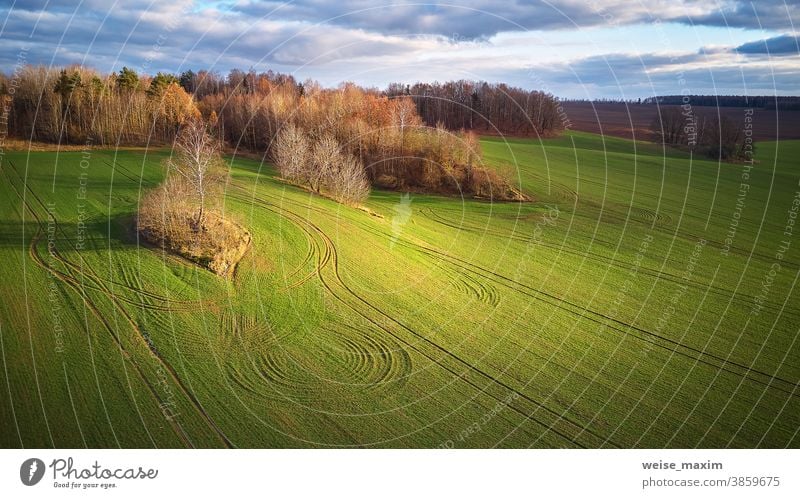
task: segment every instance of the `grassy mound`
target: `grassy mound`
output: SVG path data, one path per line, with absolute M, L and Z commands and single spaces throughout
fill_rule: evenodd
M 164 222 L 164 216 L 160 219 L 140 215 L 137 223 L 139 232 L 146 241 L 198 264 L 221 276 L 233 275 L 236 265 L 250 247 L 251 235 L 245 228 L 214 213 L 205 214 L 202 222 L 198 227 L 191 212 L 185 211 L 172 217 L 169 223 Z
M 246 252 L 251 242 L 251 235 L 245 228 L 213 211 L 205 212 L 198 224 L 196 212 L 179 204 L 170 195 L 168 186 L 163 186 L 150 194 L 142 204 L 137 219 L 137 230 L 146 241 L 198 264 L 221 276 L 233 275 L 236 265 Z

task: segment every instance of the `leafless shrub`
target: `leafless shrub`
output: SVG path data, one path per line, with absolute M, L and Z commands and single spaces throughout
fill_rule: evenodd
M 745 136 L 742 127 L 726 116 L 720 118 L 714 117 L 708 120 L 704 141 L 707 156 L 713 159 L 722 160 L 730 160 L 745 157 Z

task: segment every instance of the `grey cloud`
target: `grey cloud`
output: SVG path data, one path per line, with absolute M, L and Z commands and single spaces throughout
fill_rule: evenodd
M 179 10 L 160 7 L 159 10 L 133 9 L 128 4 L 124 11 L 82 10 L 73 16 L 73 8 L 57 6 L 43 13 L 16 8 L 6 13 L 8 21 L 2 36 L 6 49 L 0 55 L 0 65 L 6 69 L 14 65 L 20 48 L 28 48 L 28 59 L 31 63 L 68 64 L 86 62 L 103 70 L 111 70 L 126 65 L 153 72 L 160 70 L 175 70 L 180 61 L 186 59 L 186 65 L 194 67 L 211 65 L 218 61 L 224 71 L 235 64 L 246 68 L 259 63 L 273 63 L 278 66 L 288 67 L 309 64 L 320 64 L 332 60 L 380 54 L 389 55 L 402 52 L 402 47 L 362 31 L 328 25 L 314 26 L 303 23 L 250 19 L 239 13 L 226 14 L 215 11 L 205 13 L 196 11 L 184 14 Z M 35 23 L 35 36 L 29 36 Z
M 800 11 L 796 5 L 777 0 L 761 0 L 753 6 L 749 1 L 711 2 L 703 0 L 691 0 L 655 3 L 624 2 L 596 0 L 589 2 L 562 0 L 526 2 L 520 1 L 499 2 L 492 0 L 409 2 L 376 4 L 367 0 L 343 0 L 336 2 L 325 0 L 299 0 L 290 2 L 252 0 L 235 5 L 234 9 L 247 15 L 325 23 L 394 34 L 433 34 L 447 37 L 484 38 L 505 31 L 563 29 L 611 24 L 620 25 L 655 21 L 691 24 L 752 28 L 791 29 L 795 22 L 800 21 Z
M 783 35 L 777 37 L 746 43 L 736 48 L 736 51 L 743 54 L 764 54 L 777 55 L 796 54 L 800 53 L 800 37 L 791 35 Z
M 794 0 L 769 0 L 747 1 L 737 0 L 728 5 L 722 3 L 722 8 L 702 16 L 694 16 L 688 20 L 695 24 L 700 24 L 727 27 L 741 27 L 757 29 L 792 30 L 800 21 L 800 8 Z

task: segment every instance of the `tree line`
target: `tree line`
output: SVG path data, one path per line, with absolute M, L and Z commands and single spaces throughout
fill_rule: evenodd
M 181 123 L 197 114 L 197 109 L 191 97 L 172 76 L 159 73 L 155 77 L 141 76 L 127 67 L 116 73 L 104 75 L 90 69 L 77 66 L 60 69 L 37 66 L 26 66 L 13 76 L 18 80 L 12 86 L 8 77 L 0 77 L 0 95 L 7 113 L 6 134 L 26 140 L 56 143 L 92 143 L 102 145 L 122 144 L 143 145 L 153 142 L 167 142 L 174 139 Z
M 695 106 L 732 107 L 786 110 L 800 110 L 800 97 L 792 96 L 752 96 L 730 95 L 667 95 L 661 96 L 650 97 L 643 100 L 643 104 L 680 105 L 690 103 Z
M 449 129 L 464 129 L 496 134 L 533 135 L 551 135 L 564 129 L 561 109 L 558 100 L 551 95 L 540 91 L 531 91 L 509 85 L 463 80 L 440 83 L 417 83 L 413 85 L 390 84 L 385 93 L 391 97 L 409 96 L 415 104 L 422 120 L 429 126 L 440 124 Z

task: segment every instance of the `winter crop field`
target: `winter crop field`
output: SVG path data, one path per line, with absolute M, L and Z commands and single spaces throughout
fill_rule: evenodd
M 65 152 L 6 152 L 0 172 L 0 284 L 3 288 L 0 416 L 2 447 L 621 447 L 797 447 L 800 422 L 800 312 L 795 287 L 800 268 L 800 248 L 794 228 L 800 200 L 796 171 L 800 141 L 759 142 L 756 164 L 723 163 L 650 144 L 577 132 L 546 140 L 482 138 L 483 163 L 508 174 L 534 202 L 502 202 L 374 189 L 361 209 L 342 205 L 283 182 L 270 163 L 227 156 L 231 176 L 224 193 L 224 215 L 250 229 L 253 246 L 227 279 L 140 240 L 132 222 L 142 196 L 163 181 L 164 150 L 97 150 Z

